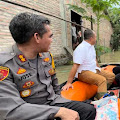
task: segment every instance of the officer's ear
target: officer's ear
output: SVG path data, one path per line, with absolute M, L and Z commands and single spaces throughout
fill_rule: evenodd
M 33 36 L 36 42 L 39 43 L 41 39 L 38 33 L 34 33 L 34 35 Z

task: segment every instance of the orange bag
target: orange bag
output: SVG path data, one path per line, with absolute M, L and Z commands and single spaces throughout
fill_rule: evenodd
M 77 81 L 73 83 L 73 89 L 71 88 L 68 89 L 70 90 L 61 91 L 61 95 L 65 98 L 67 99 L 79 101 L 83 101 L 91 98 L 97 93 L 97 88 L 99 88 L 95 85 L 91 85 L 80 81 Z

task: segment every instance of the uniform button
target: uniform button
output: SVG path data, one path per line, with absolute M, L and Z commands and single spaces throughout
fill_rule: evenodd
M 11 55 L 15 55 L 15 53 L 11 53 Z

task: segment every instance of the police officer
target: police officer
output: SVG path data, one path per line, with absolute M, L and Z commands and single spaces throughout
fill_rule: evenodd
M 56 118 L 56 119 L 60 118 L 63 120 L 93 120 L 95 117 L 96 111 L 93 105 L 83 102 L 72 101 L 65 99 L 60 96 L 60 90 L 56 76 L 55 69 L 52 63 L 52 57 L 48 51 L 52 40 L 52 32 L 49 25 L 50 21 L 46 18 L 42 16 L 34 14 L 28 13 L 22 13 L 15 16 L 11 21 L 9 27 L 12 36 L 15 40 L 16 44 L 11 47 L 8 52 L 1 53 L 0 56 L 0 113 L 0 120 L 45 120 L 52 119 Z

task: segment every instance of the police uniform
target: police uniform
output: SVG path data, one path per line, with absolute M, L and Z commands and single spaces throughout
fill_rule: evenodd
M 55 114 L 58 112 L 62 104 L 59 103 L 70 103 L 70 100 L 65 99 L 60 96 L 60 90 L 56 76 L 54 65 L 52 65 L 52 57 L 49 52 L 43 53 L 38 55 L 35 64 L 26 58 L 25 57 L 22 52 L 18 49 L 16 44 L 12 46 L 11 50 L 8 50 L 10 51 L 5 53 L 5 52 L 0 54 L 0 106 L 0 120 L 44 120 L 53 119 Z
M 31 119 L 38 120 L 43 120 L 52 119 L 53 116 L 58 112 L 59 108 L 60 107 L 52 106 L 56 103 L 62 103 L 70 101 L 63 98 L 58 94 L 60 94 L 60 90 L 58 84 L 56 76 L 55 71 L 51 64 L 52 60 L 51 56 L 49 52 L 41 54 L 39 54 L 38 59 L 38 65 L 37 70 L 35 64 L 31 62 L 18 50 L 17 45 L 14 45 L 10 51 L 11 52 L 1 53 L 0 58 L 0 65 L 1 63 L 0 72 L 1 73 L 0 80 L 0 112 L 1 110 L 0 115 L 1 119 L 0 120 L 4 119 L 15 120 L 33 120 Z

